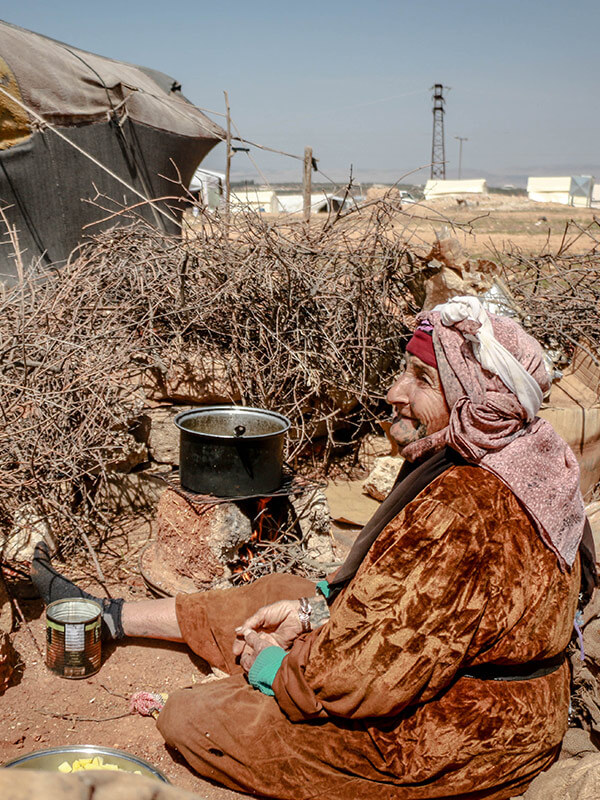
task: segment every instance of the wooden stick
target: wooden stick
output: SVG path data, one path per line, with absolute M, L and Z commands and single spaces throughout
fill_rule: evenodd
M 227 127 L 226 128 L 227 133 L 226 140 L 226 185 L 225 208 L 225 217 L 228 223 L 229 222 L 230 212 L 230 199 L 231 181 L 230 177 L 231 171 L 231 159 L 232 155 L 231 144 L 231 122 L 230 109 L 228 97 L 228 92 L 224 91 L 226 110 Z
M 35 647 L 42 661 L 44 661 L 45 657 L 37 642 L 21 609 L 16 597 L 12 596 L 11 599 L 23 624 Z
M 65 713 L 48 712 L 36 709 L 37 712 L 43 715 L 59 719 L 64 719 L 68 721 L 104 722 L 105 721 L 120 719 L 132 715 L 132 712 L 128 712 L 110 716 L 97 718 L 93 717 L 88 717 Z
M 91 558 L 95 566 L 99 579 L 101 583 L 105 583 L 105 578 L 96 555 L 95 552 L 85 531 L 81 531 L 82 538 L 83 538 Z
M 306 147 L 304 152 L 303 173 L 303 217 L 306 222 L 310 222 L 311 200 L 311 180 L 312 158 L 312 147 Z

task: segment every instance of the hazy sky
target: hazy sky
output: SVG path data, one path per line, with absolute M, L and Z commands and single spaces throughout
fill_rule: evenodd
M 600 105 L 598 101 L 600 0 L 315 0 L 291 3 L 284 0 L 156 2 L 152 0 L 104 0 L 95 4 L 84 0 L 22 0 L 2 15 L 7 21 L 103 55 L 148 66 L 166 72 L 182 83 L 184 94 L 198 106 L 223 113 L 223 89 L 229 92 L 232 118 L 243 137 L 299 155 L 310 144 L 323 172 L 338 181 L 347 177 L 351 163 L 358 180 L 392 181 L 430 161 L 432 125 L 431 85 L 438 81 L 448 86 L 445 121 L 447 177 L 457 177 L 459 136 L 467 137 L 463 151 L 463 177 L 486 176 L 494 186 L 531 174 L 593 173 L 600 179 Z M 251 155 L 269 179 L 301 179 L 301 163 L 253 150 Z M 233 157 L 233 177 L 259 177 L 246 154 Z M 220 145 L 204 162 L 208 168 L 224 170 L 224 145 Z M 430 173 L 427 167 L 410 179 L 421 183 Z

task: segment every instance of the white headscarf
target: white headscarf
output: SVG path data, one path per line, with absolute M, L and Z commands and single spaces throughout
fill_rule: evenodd
M 509 390 L 515 394 L 526 411 L 528 421 L 532 421 L 541 407 L 543 396 L 540 386 L 515 357 L 496 339 L 489 316 L 478 298 L 470 296 L 458 296 L 432 309 L 439 312 L 441 322 L 448 327 L 467 319 L 479 323 L 480 327 L 474 334 L 464 333 L 465 338 L 473 343 L 473 353 L 483 368 L 498 376 Z

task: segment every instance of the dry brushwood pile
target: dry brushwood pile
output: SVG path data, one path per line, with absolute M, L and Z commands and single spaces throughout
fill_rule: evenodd
M 336 419 L 351 420 L 354 432 L 368 421 L 398 366 L 414 310 L 401 270 L 406 245 L 387 233 L 391 219 L 386 209 L 372 209 L 358 239 L 342 220 L 313 229 L 302 226 L 275 227 L 254 214 L 238 214 L 228 223 L 210 218 L 194 237 L 172 238 L 139 221 L 97 237 L 60 270 L 28 275 L 0 296 L 0 531 L 6 534 L 17 516 L 45 516 L 63 543 L 109 524 L 95 499 L 110 470 L 119 468 L 124 435 L 133 428 L 144 403 L 139 377 L 148 372 L 167 373 L 173 364 L 195 364 L 199 358 L 219 361 L 230 395 L 246 405 L 275 409 L 293 421 L 289 459 L 293 463 L 317 431 L 324 433 L 332 449 Z
M 526 256 L 518 250 L 510 250 L 499 259 L 503 273 L 524 325 L 529 332 L 551 351 L 559 351 L 558 362 L 566 363 L 576 344 L 586 350 L 597 363 L 600 356 L 600 235 L 600 222 L 596 220 L 584 232 L 576 225 L 566 227 L 563 243 L 557 254 L 546 253 L 536 257 Z M 584 255 L 570 255 L 570 244 L 587 235 L 590 240 L 590 250 Z
M 238 213 L 226 219 L 201 215 L 199 224 L 184 238 L 168 236 L 138 219 L 94 238 L 59 270 L 31 271 L 15 286 L 0 292 L 0 533 L 7 534 L 18 520 L 44 518 L 63 546 L 107 529 L 112 522 L 96 499 L 111 470 L 123 469 L 123 441 L 134 430 L 146 400 L 142 390 L 144 374 L 168 375 L 173 366 L 191 370 L 200 362 L 216 364 L 228 397 L 246 405 L 277 410 L 292 419 L 288 462 L 298 468 L 318 435 L 325 444 L 310 469 L 324 472 L 338 442 L 356 440 L 375 418 L 402 355 L 418 305 L 412 292 L 420 271 L 430 273 L 426 258 L 411 251 L 398 230 L 398 211 L 383 200 L 309 226 L 276 221 L 257 214 Z M 568 255 L 527 260 L 509 253 L 502 266 L 533 334 L 550 344 L 568 345 L 582 333 L 596 352 L 600 343 L 599 310 L 600 256 L 595 251 L 572 262 Z

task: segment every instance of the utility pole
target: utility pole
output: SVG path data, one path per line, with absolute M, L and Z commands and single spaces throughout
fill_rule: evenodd
M 306 146 L 304 151 L 303 174 L 303 215 L 304 221 L 308 222 L 310 220 L 311 204 L 311 171 L 313 158 L 312 157 L 312 148 Z
M 454 136 L 455 139 L 459 140 L 459 158 L 458 175 L 458 179 L 461 180 L 462 162 L 462 152 L 463 142 L 468 141 L 467 137 Z
M 444 107 L 445 101 L 443 95 L 443 84 L 437 83 L 430 89 L 434 91 L 433 98 L 433 129 L 432 142 L 431 165 L 431 179 L 438 179 L 445 180 L 446 176 L 445 163 L 444 122 L 444 115 L 445 111 Z

